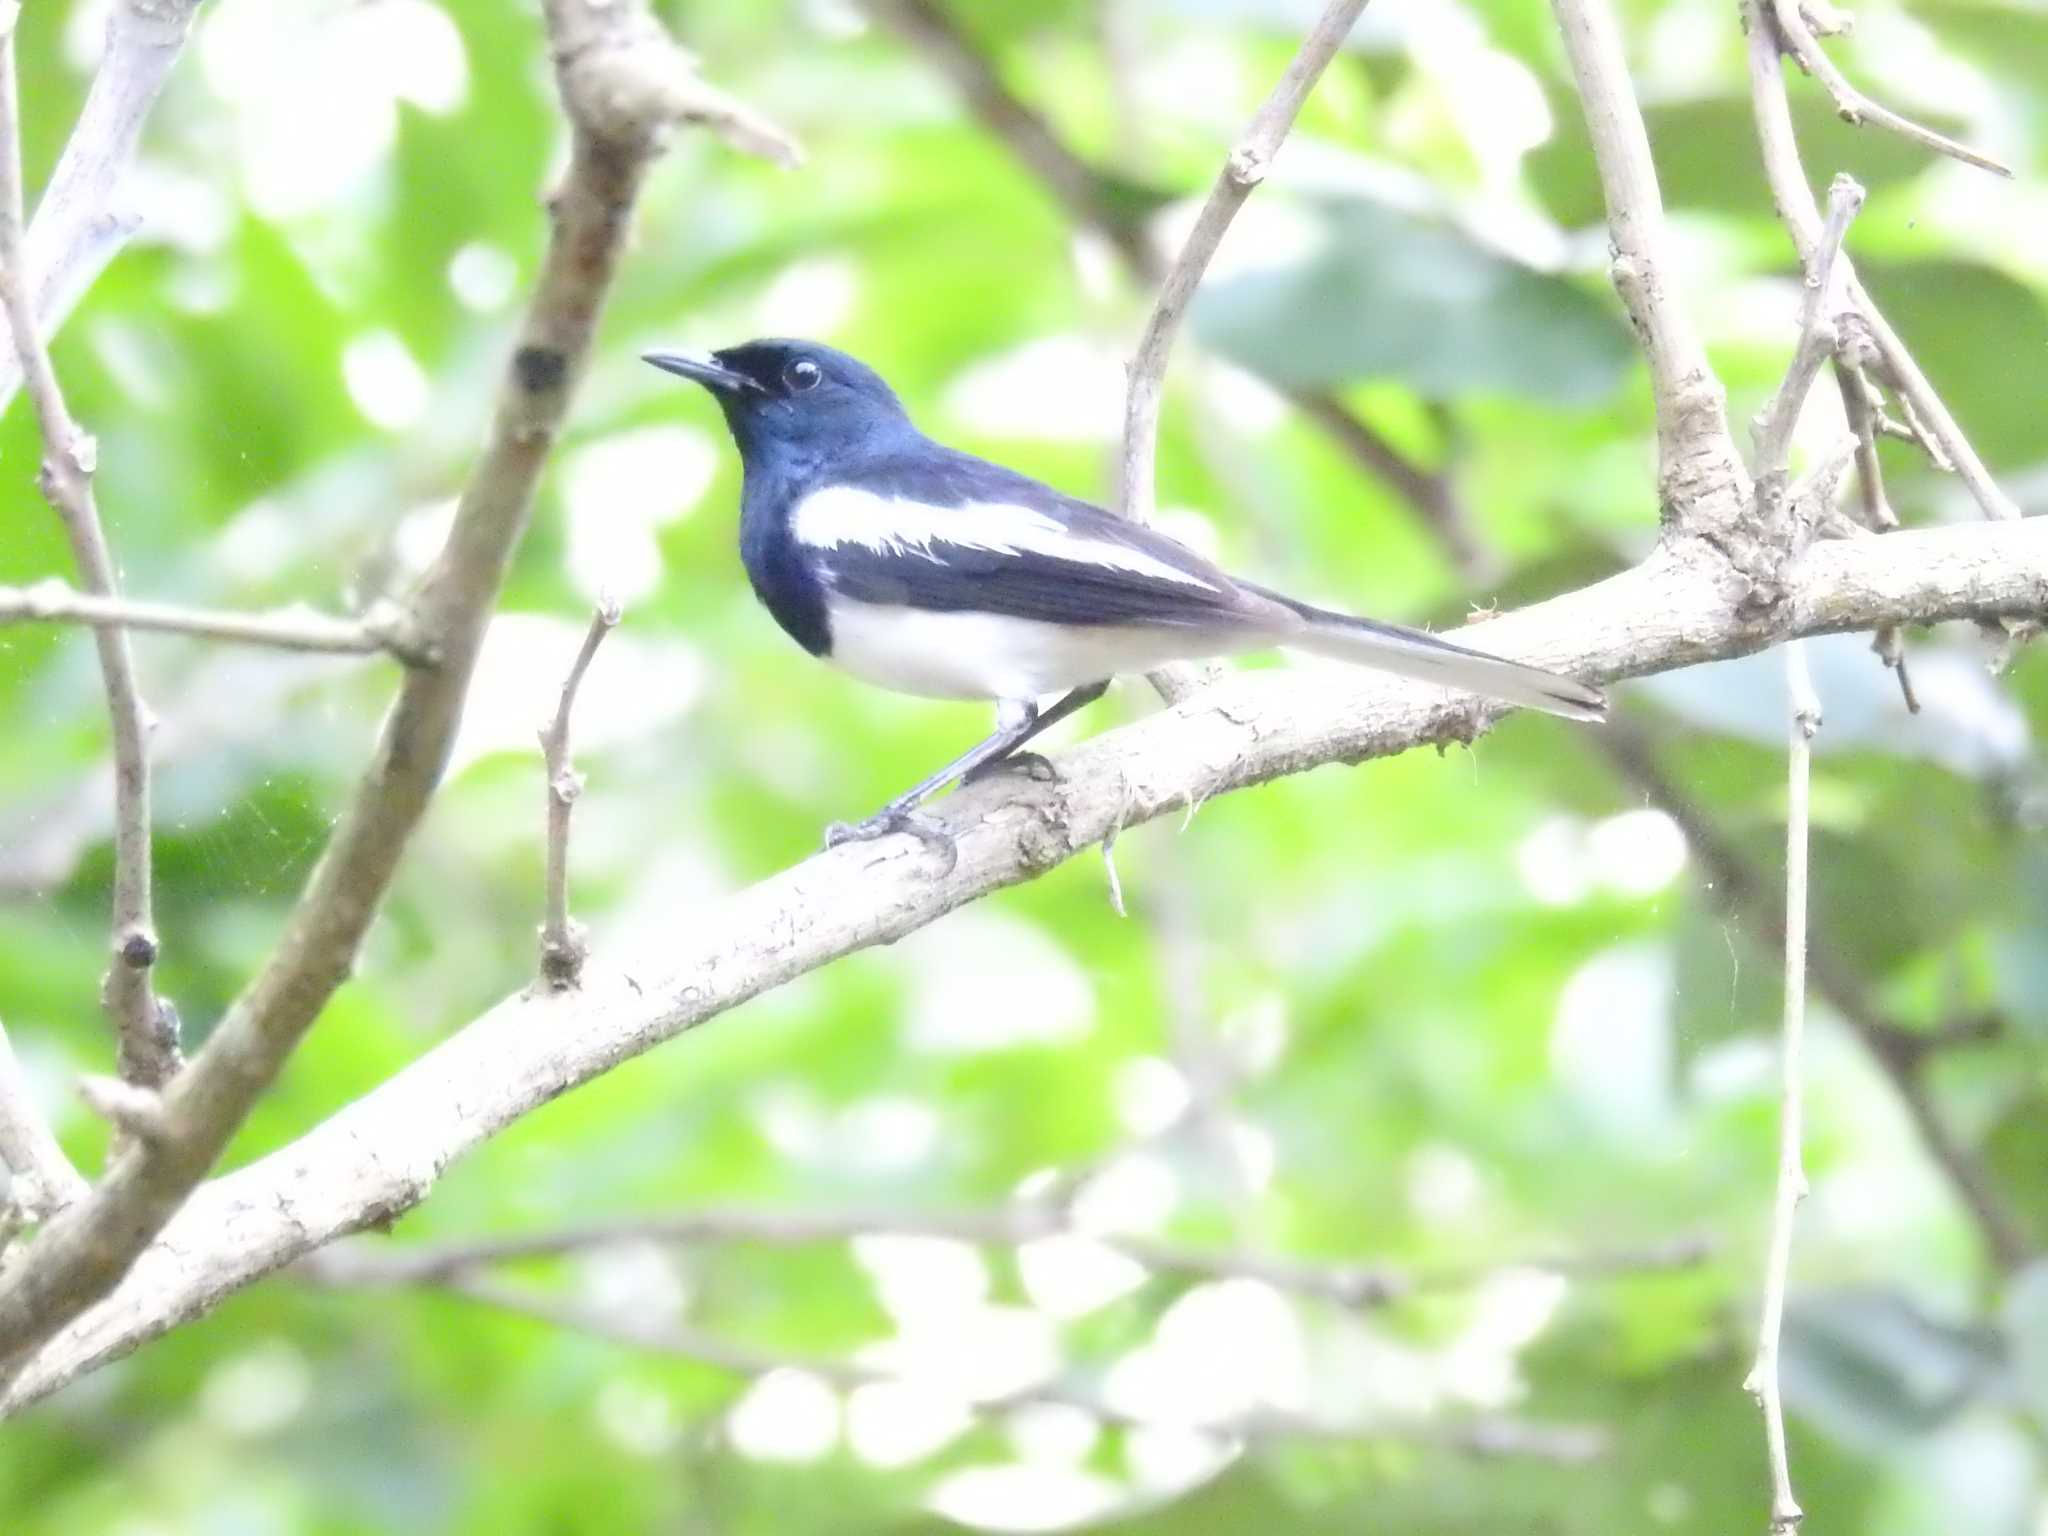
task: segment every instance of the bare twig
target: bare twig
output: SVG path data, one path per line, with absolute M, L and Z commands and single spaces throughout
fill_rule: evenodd
M 584 782 L 573 766 L 570 751 L 570 721 L 578 689 L 602 641 L 621 620 L 621 606 L 609 596 L 600 596 L 591 624 L 561 688 L 556 714 L 540 731 L 546 779 L 546 827 L 545 918 L 541 929 L 540 970 L 545 983 L 559 991 L 577 986 L 589 948 L 581 928 L 568 914 L 567 863 L 571 814 Z
M 150 726 L 125 632 L 100 628 L 95 637 L 110 719 L 115 791 L 111 956 L 102 997 L 118 1036 L 122 1076 L 143 1086 L 160 1086 L 178 1070 L 181 1056 L 173 1019 L 155 997 L 151 971 L 159 955 L 151 901 L 150 781 L 147 742 Z M 40 488 L 64 527 L 82 583 L 95 597 L 115 598 L 118 586 L 91 485 L 96 445 L 71 417 L 36 323 L 25 277 L 19 125 L 12 16 L 0 16 L 0 296 L 43 443 Z
M 930 0 L 861 0 L 868 12 L 926 55 L 954 83 L 971 111 L 1040 181 L 1076 224 L 1094 232 L 1117 253 L 1135 281 L 1156 288 L 1166 276 L 1166 264 L 1147 234 L 1139 202 L 1074 153 L 1039 114 L 1006 87 L 991 64 L 943 7 Z M 1386 483 L 1421 515 L 1424 527 L 1455 566 L 1470 577 L 1487 570 L 1487 561 L 1471 534 L 1471 520 L 1446 476 L 1417 465 L 1333 394 L 1323 389 L 1295 392 L 1293 400 L 1357 466 Z
M 1746 509 L 1746 488 L 1725 419 L 1725 392 L 1709 364 L 1703 344 L 1677 293 L 1663 206 L 1643 117 L 1627 69 L 1619 27 L 1608 0 L 1552 0 L 1585 116 L 1604 193 L 1613 254 L 1611 274 L 1648 358 L 1658 421 L 1660 505 L 1671 515 L 1699 527 L 1732 528 Z
M 1256 1279 L 1285 1292 L 1353 1310 L 1377 1309 L 1409 1297 L 1468 1289 L 1506 1270 L 1536 1270 L 1587 1278 L 1694 1268 L 1712 1256 L 1712 1243 L 1691 1234 L 1635 1248 L 1530 1254 L 1488 1263 L 1401 1268 L 1393 1265 L 1321 1262 L 1123 1234 L 1079 1234 L 1062 1208 L 1041 1201 L 987 1209 L 921 1213 L 898 1210 L 786 1210 L 734 1207 L 635 1217 L 518 1235 L 430 1245 L 397 1245 L 366 1240 L 330 1248 L 316 1256 L 316 1272 L 355 1284 L 416 1284 L 499 1263 L 637 1244 L 692 1246 L 725 1243 L 804 1245 L 879 1235 L 940 1238 L 988 1247 L 1011 1247 L 1056 1236 L 1082 1235 L 1155 1273 L 1199 1280 Z
M 1191 231 L 1160 285 L 1147 325 L 1130 361 L 1116 509 L 1137 522 L 1150 522 L 1155 510 L 1154 470 L 1160 402 L 1167 364 L 1186 309 L 1235 215 L 1263 179 L 1313 87 L 1350 32 L 1368 0 L 1331 0 L 1285 72 L 1228 156 Z
M 40 1221 L 84 1197 L 89 1187 L 59 1146 L 46 1120 L 32 1100 L 4 1028 L 0 1026 L 0 1162 L 11 1175 L 3 1203 L 25 1220 Z
M 276 1156 L 194 1190 L 130 1278 L 39 1353 L 0 1401 L 8 1413 L 146 1339 L 205 1312 L 234 1290 L 346 1233 L 386 1223 L 425 1198 L 441 1169 L 528 1112 L 630 1057 L 849 952 L 898 939 L 995 890 L 1040 876 L 1107 835 L 1243 787 L 1328 762 L 1355 762 L 1471 734 L 1467 705 L 1399 680 L 1284 671 L 1232 675 L 1191 702 L 1102 735 L 1062 755 L 1060 782 L 968 786 L 936 812 L 959 848 L 955 867 L 937 875 L 915 849 L 878 844 L 837 848 L 731 897 L 689 930 L 664 936 L 659 951 L 588 965 L 580 992 L 510 997 Z M 1724 557 L 1695 538 L 1661 540 L 1643 564 L 1579 592 L 1486 621 L 1487 650 L 1598 681 L 1752 652 L 1794 635 L 1938 621 L 2048 614 L 2048 519 L 1817 542 L 1787 565 L 1783 601 L 1759 612 L 1730 587 Z M 0 1283 L 0 1330 L 39 1295 Z
M 2012 1273 L 2027 1262 L 2034 1250 L 2016 1214 L 2010 1209 L 1983 1165 L 1942 1119 L 1921 1071 L 1930 1053 L 1988 1037 L 1981 1027 L 1934 1034 L 1908 1029 L 1883 1015 L 1865 984 L 1841 954 L 1810 935 L 1806 948 L 1806 971 L 1813 989 L 1850 1028 L 1891 1080 L 1914 1123 L 1928 1156 L 1942 1171 L 1977 1228 L 1987 1253 L 2000 1273 Z M 1593 737 L 1622 775 L 1677 821 L 1708 879 L 1704 882 L 1721 908 L 1744 920 L 1760 942 L 1782 950 L 1787 941 L 1787 916 L 1782 894 L 1654 760 L 1646 738 L 1623 722 Z
M 1932 150 L 2008 178 L 2013 174 L 2009 167 L 1994 158 L 1911 121 L 1864 95 L 1851 83 L 1820 46 L 1801 9 L 1801 0 L 1771 0 L 1772 14 L 1786 47 L 1804 71 L 1819 81 L 1832 99 L 1838 115 L 1847 123 L 1878 126 Z
M 842 1390 L 912 1379 L 897 1370 L 842 1357 L 801 1355 L 720 1337 L 687 1325 L 657 1322 L 471 1273 L 428 1278 L 425 1283 L 477 1302 L 639 1350 L 683 1358 L 741 1376 L 756 1377 L 786 1368 L 801 1371 Z M 1426 1420 L 1344 1422 L 1269 1407 L 1190 1426 L 1232 1440 L 1396 1440 L 1486 1456 L 1515 1456 L 1577 1464 L 1598 1458 L 1606 1450 L 1607 1436 L 1600 1428 L 1479 1416 L 1440 1424 Z M 1155 1421 L 1122 1408 L 1082 1382 L 1053 1378 L 977 1399 L 966 1405 L 983 1415 L 1046 1404 L 1075 1408 L 1102 1422 L 1141 1429 Z M 321 1265 L 309 1276 L 325 1284 L 357 1284 L 340 1268 Z
M 300 607 L 265 613 L 220 612 L 82 593 L 53 578 L 27 587 L 0 587 L 0 626 L 23 622 L 77 623 L 99 629 L 156 631 L 292 651 L 343 654 L 368 654 L 385 651 L 413 665 L 430 665 L 433 659 L 402 614 L 378 610 L 361 620 L 343 620 Z
M 552 232 L 534 294 L 505 376 L 490 433 L 460 500 L 445 546 L 422 582 L 415 602 L 421 630 L 440 651 L 441 665 L 406 673 L 367 774 L 324 851 L 275 951 L 164 1097 L 164 1135 L 148 1152 L 119 1158 L 94 1194 L 49 1224 L 0 1282 L 0 1378 L 10 1381 L 29 1347 L 45 1339 L 111 1289 L 193 1190 L 347 973 L 446 762 L 486 624 L 530 510 L 534 489 L 565 416 L 627 235 L 641 179 L 666 134 L 678 120 L 706 120 L 723 108 L 639 3 L 545 0 L 545 22 L 572 133 L 568 169 L 550 205 Z M 729 114 L 719 125 L 731 135 L 744 126 Z
M 1864 189 L 1851 178 L 1840 174 L 1831 186 L 1827 220 L 1821 240 L 1807 258 L 1799 336 L 1793 358 L 1781 387 L 1756 422 L 1757 461 L 1754 467 L 1760 504 L 1768 497 L 1767 483 L 1781 493 L 1788 477 L 1792 441 L 1803 407 L 1823 364 L 1835 353 L 1839 340 L 1834 320 L 1834 280 L 1836 263 L 1849 225 L 1864 203 Z
M 1824 234 L 1824 222 L 1804 173 L 1793 125 L 1780 56 L 1782 40 L 1769 0 L 1743 0 L 1753 101 L 1764 171 L 1776 206 L 1803 264 L 1809 262 Z M 1865 331 L 1878 369 L 1896 391 L 1909 424 L 1940 450 L 1941 459 L 1953 467 L 1987 516 L 1999 519 L 2018 518 L 2019 508 L 2002 492 L 1898 336 L 1873 303 L 1852 269 L 1843 278 L 1848 303 Z
M 1788 751 L 1788 806 L 1786 843 L 1784 980 L 1778 1168 L 1755 1362 L 1744 1386 L 1756 1397 L 1764 1418 L 1772 1489 L 1770 1525 L 1773 1536 L 1792 1536 L 1803 1517 L 1790 1483 L 1779 1369 L 1780 1346 L 1795 1210 L 1808 1191 L 1802 1156 L 1803 1041 L 1806 999 L 1810 769 L 1812 740 L 1821 725 L 1821 707 L 1813 688 L 1803 641 L 1793 641 L 1784 648 L 1791 721 Z
M 1332 0 L 1228 156 L 1183 246 L 1161 281 L 1145 328 L 1127 367 L 1127 390 L 1115 509 L 1138 523 L 1151 523 L 1156 511 L 1155 467 L 1160 409 L 1168 360 L 1188 306 L 1236 213 L 1265 176 L 1313 87 L 1348 35 L 1368 0 Z M 1172 704 L 1215 676 L 1215 671 L 1176 665 L 1149 674 L 1164 701 Z
M 26 232 L 23 266 L 38 335 L 47 344 L 84 293 L 140 225 L 138 215 L 124 203 L 124 183 L 134 159 L 144 123 L 182 49 L 198 0 L 118 0 L 109 9 L 104 53 L 78 119 Z M 24 378 L 19 359 L 11 349 L 0 348 L 0 410 L 4 410 Z

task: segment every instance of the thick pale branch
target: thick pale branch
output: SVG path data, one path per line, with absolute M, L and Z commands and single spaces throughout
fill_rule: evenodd
M 1725 394 L 1679 294 L 1664 211 L 1645 124 L 1626 65 L 1619 26 L 1608 0 L 1552 0 L 1585 116 L 1604 195 L 1612 248 L 1612 277 L 1647 356 L 1658 423 L 1660 504 L 1666 515 L 1700 531 L 1726 532 L 1744 511 L 1746 485 L 1726 422 Z
M 27 230 L 23 269 L 29 279 L 29 300 L 40 336 L 46 343 L 138 226 L 138 216 L 126 205 L 124 183 L 135 158 L 143 125 L 182 49 L 198 0 L 116 0 L 109 13 L 104 54 L 78 119 Z M 15 354 L 0 348 L 0 411 L 12 398 L 24 377 Z
M 657 952 L 590 963 L 580 992 L 512 997 L 285 1150 L 199 1190 L 111 1295 L 39 1351 L 0 1404 L 12 1410 L 216 1303 L 226 1294 L 346 1233 L 386 1223 L 424 1198 L 447 1164 L 541 1104 L 649 1048 L 846 953 L 901 937 L 994 890 L 1036 877 L 1116 831 L 1282 775 L 1470 737 L 1472 702 L 1416 685 L 1318 668 L 1231 676 L 1193 700 L 1092 740 L 1063 757 L 1059 783 L 990 782 L 958 792 L 937 814 L 957 839 L 958 863 L 942 873 L 914 838 L 835 848 L 681 923 Z M 1643 565 L 1564 598 L 1486 621 L 1482 643 L 1500 653 L 1601 681 L 1751 652 L 1793 635 L 1910 623 L 2048 614 L 2048 519 L 1817 543 L 1789 564 L 1778 606 L 1756 610 L 1744 582 L 1703 540 L 1667 540 Z
M 221 612 L 82 593 L 54 579 L 26 587 L 0 587 L 0 626 L 24 622 L 76 623 L 102 630 L 140 630 L 162 632 L 291 651 L 343 654 L 368 654 L 384 651 L 415 665 L 431 665 L 434 656 L 406 619 L 396 612 L 374 612 L 363 620 L 342 620 L 300 607 L 265 613 Z
M 147 743 L 150 728 L 125 631 L 103 628 L 94 635 L 109 715 L 114 772 L 114 864 L 110 956 L 102 1000 L 117 1032 L 122 1076 L 146 1086 L 160 1086 L 181 1066 L 175 1016 L 159 1003 L 151 980 L 159 951 L 152 912 L 150 778 Z M 96 597 L 114 598 L 118 585 L 91 483 L 97 447 L 71 417 L 36 321 L 25 275 L 20 145 L 12 17 L 0 17 L 0 203 L 0 300 L 43 443 L 40 488 L 62 524 L 83 586 Z
M 651 22 L 642 5 L 549 0 L 545 8 L 572 137 L 568 173 L 551 203 L 552 235 L 480 458 L 461 496 L 447 542 L 421 584 L 414 607 L 422 632 L 440 652 L 439 666 L 407 672 L 371 762 L 268 962 L 226 1014 L 201 1053 L 164 1095 L 162 1138 L 118 1160 L 94 1195 L 46 1226 L 29 1252 L 0 1279 L 0 1379 L 10 1378 L 23 1353 L 108 1292 L 193 1190 L 349 970 L 449 754 L 482 635 L 529 512 L 533 494 L 591 345 L 598 314 L 625 243 L 641 177 L 667 129 L 687 113 L 669 94 L 675 61 L 649 41 Z

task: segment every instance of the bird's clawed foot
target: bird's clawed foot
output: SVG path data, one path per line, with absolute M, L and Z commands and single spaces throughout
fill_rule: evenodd
M 935 821 L 913 810 L 886 806 L 882 811 L 858 823 L 833 822 L 825 828 L 824 843 L 828 850 L 848 843 L 873 840 L 896 833 L 912 835 L 943 858 L 943 873 L 950 873 L 957 863 L 958 853 L 953 836 Z
M 963 776 L 962 784 L 971 784 L 996 775 L 1016 771 L 1022 773 L 1034 783 L 1056 783 L 1060 776 L 1052 761 L 1038 752 L 1019 750 L 978 766 Z

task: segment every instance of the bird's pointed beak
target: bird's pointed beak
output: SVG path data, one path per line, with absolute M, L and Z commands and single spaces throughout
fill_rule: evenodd
M 740 394 L 760 391 L 761 387 L 755 380 L 720 363 L 711 354 L 676 350 L 672 351 L 651 351 L 643 354 L 643 361 L 665 371 L 690 379 L 719 394 Z

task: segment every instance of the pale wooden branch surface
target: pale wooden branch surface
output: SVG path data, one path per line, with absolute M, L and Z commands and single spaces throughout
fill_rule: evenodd
M 996 781 L 963 789 L 935 813 L 958 840 L 958 864 L 942 873 L 912 838 L 832 849 L 701 912 L 678 914 L 674 935 L 649 954 L 592 957 L 581 992 L 513 996 L 281 1152 L 202 1187 L 139 1258 L 116 1290 L 43 1347 L 0 1400 L 0 1411 L 15 1411 L 96 1365 L 214 1306 L 229 1293 L 344 1234 L 387 1223 L 425 1197 L 448 1164 L 558 1094 L 757 995 L 860 948 L 897 939 L 982 896 L 1040 875 L 1116 831 L 1282 775 L 1466 738 L 1474 722 L 1470 701 L 1399 681 L 1304 669 L 1230 676 L 1193 700 L 1094 739 L 1059 758 L 1060 783 Z M 1600 682 L 1755 651 L 1796 635 L 1961 618 L 2048 614 L 2048 519 L 1818 542 L 1787 566 L 1777 608 L 1758 610 L 1748 584 L 1705 539 L 1667 540 L 1644 564 L 1579 592 L 1484 622 L 1488 649 Z
M 116 1032 L 122 1076 L 147 1088 L 163 1085 L 182 1065 L 174 1014 L 156 997 L 152 974 L 159 955 L 152 900 L 150 769 L 147 749 L 152 722 L 141 696 L 128 636 L 122 629 L 99 628 L 94 639 L 108 708 L 114 773 L 114 863 L 109 956 L 102 1003 Z M 39 486 L 63 527 L 82 585 L 97 598 L 118 597 L 116 574 L 92 487 L 97 445 L 71 416 L 36 320 L 26 277 L 22 176 L 13 15 L 0 15 L 0 299 L 43 446 Z

